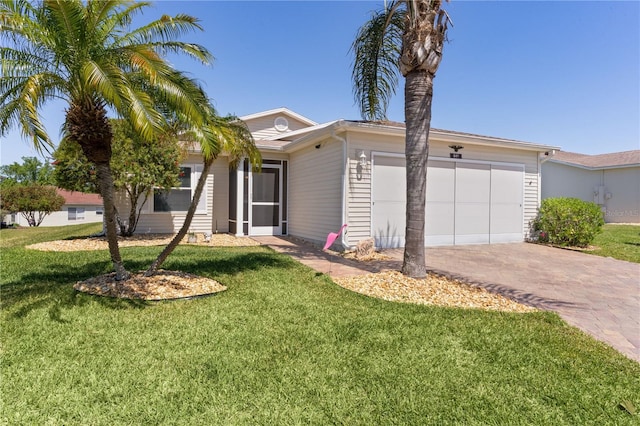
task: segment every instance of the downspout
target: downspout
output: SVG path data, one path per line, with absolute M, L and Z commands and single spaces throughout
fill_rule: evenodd
M 538 173 L 539 171 L 538 188 L 538 206 L 540 205 L 542 196 L 541 192 L 542 190 L 542 164 L 551 159 L 555 154 L 557 150 L 553 149 L 545 152 L 541 155 L 538 155 L 539 164 Z
M 346 139 L 337 135 L 334 128 L 331 133 L 331 138 L 342 143 L 342 160 L 343 158 L 342 166 L 343 164 L 341 175 L 341 204 L 342 220 L 342 224 L 347 224 L 346 199 L 346 180 L 347 160 L 348 162 L 347 153 L 347 143 Z M 340 242 L 343 248 L 347 250 L 351 249 L 346 239 L 346 231 L 341 234 Z M 348 226 L 347 231 L 348 233 Z
M 549 160 L 555 155 L 556 151 L 554 148 L 550 151 L 543 152 L 543 155 L 538 155 L 538 174 L 537 197 L 537 210 L 539 210 L 542 200 L 542 164 Z M 526 230 L 525 237 L 527 239 L 531 239 L 531 222 L 530 220 L 528 229 Z M 523 208 L 524 211 L 524 205 Z

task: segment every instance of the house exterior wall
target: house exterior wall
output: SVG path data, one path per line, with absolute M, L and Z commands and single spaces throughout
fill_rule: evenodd
M 59 226 L 72 225 L 90 223 L 103 222 L 102 206 L 88 205 L 63 205 L 62 209 L 46 216 L 40 226 L 44 227 Z M 84 218 L 81 219 L 69 220 L 68 208 L 84 208 Z M 28 221 L 19 213 L 15 213 L 15 223 L 21 226 L 29 226 Z M 8 215 L 9 218 L 12 215 Z
M 603 170 L 590 170 L 563 164 L 548 161 L 542 164 L 542 199 L 560 197 L 571 197 L 593 202 L 594 200 L 594 187 L 599 186 L 603 184 Z
M 640 223 L 640 167 L 616 169 L 603 170 L 604 184 L 607 193 L 611 194 L 609 199 L 605 195 L 605 221 L 609 223 Z
M 289 234 L 323 244 L 329 232 L 336 232 L 342 224 L 341 205 L 341 191 L 343 167 L 343 152 L 342 143 L 332 139 L 328 139 L 290 154 L 289 179 Z M 319 149 L 315 149 L 315 145 L 320 145 Z
M 214 161 L 206 181 L 202 196 L 201 204 L 202 208 L 195 213 L 189 230 L 195 232 L 215 232 L 215 219 L 218 219 L 218 232 L 224 232 L 228 231 L 228 162 L 226 157 L 221 157 Z M 150 196 L 142 211 L 136 230 L 136 234 L 145 233 L 177 233 L 184 222 L 187 212 L 153 212 L 153 196 Z M 116 199 L 116 206 L 123 217 L 128 216 L 129 202 L 124 193 L 118 193 Z M 202 158 L 198 155 L 192 153 L 182 164 L 195 166 L 197 171 L 202 169 Z M 198 173 L 192 180 L 192 189 L 196 186 Z M 214 195 L 214 186 L 219 193 Z
M 640 166 L 631 167 L 591 170 L 569 165 L 549 161 L 544 163 L 542 167 L 542 198 L 561 197 L 571 197 L 593 202 L 599 202 L 603 209 L 605 221 L 609 223 L 640 223 Z M 599 199 L 594 196 L 594 187 L 604 186 L 604 197 Z
M 404 154 L 404 136 L 387 136 L 350 132 L 347 138 L 348 142 L 348 157 L 349 173 L 348 177 L 347 210 L 350 225 L 347 239 L 348 245 L 355 245 L 359 241 L 371 236 L 371 155 L 373 151 L 378 155 L 383 153 Z M 464 149 L 460 152 L 464 160 L 473 160 L 524 165 L 524 207 L 523 227 L 526 237 L 530 228 L 530 221 L 536 216 L 539 204 L 539 175 L 538 152 L 517 149 L 490 147 L 479 145 L 464 144 Z M 451 151 L 446 142 L 435 140 L 430 140 L 429 159 L 448 158 Z M 359 156 L 363 150 L 369 163 L 363 168 L 358 166 Z

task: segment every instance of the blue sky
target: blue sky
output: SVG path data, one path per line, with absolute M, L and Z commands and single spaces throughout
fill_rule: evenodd
M 640 149 L 640 2 L 452 1 L 445 6 L 454 23 L 435 82 L 432 127 L 559 146 L 568 151 L 591 154 Z M 171 58 L 175 65 L 201 81 L 221 114 L 233 113 L 240 116 L 280 107 L 287 107 L 317 122 L 360 118 L 352 93 L 350 45 L 358 28 L 369 18 L 370 12 L 382 6 L 382 1 L 181 1 L 160 1 L 147 10 L 140 23 L 168 14 L 185 13 L 198 17 L 206 31 L 183 38 L 205 45 L 217 58 L 212 66 L 205 67 L 185 58 Z M 2 137 L 0 159 L 3 165 L 36 154 L 16 130 Z M 51 102 L 43 111 L 48 131 L 54 141 L 58 141 L 65 105 Z M 401 84 L 388 112 L 390 120 L 403 121 L 403 88 Z

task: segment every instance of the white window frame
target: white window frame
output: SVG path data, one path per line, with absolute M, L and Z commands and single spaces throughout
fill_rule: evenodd
M 188 189 L 191 191 L 190 200 L 192 199 L 199 178 L 203 170 L 203 164 L 189 163 L 185 163 L 178 166 L 182 168 L 191 168 L 191 175 L 190 180 L 192 186 Z M 147 213 L 160 215 L 165 214 L 173 215 L 174 214 L 186 214 L 188 210 L 160 211 L 155 211 L 155 206 L 154 193 L 152 192 L 149 197 L 144 209 Z M 195 214 L 207 214 L 208 181 L 204 186 Z M 173 187 L 170 189 L 178 189 L 187 190 L 187 187 Z M 162 188 L 154 188 L 154 191 L 160 189 Z
M 68 213 L 68 221 L 75 221 L 84 220 L 85 218 L 85 213 L 86 209 L 83 207 L 68 207 L 67 211 Z M 73 214 L 72 212 L 73 209 Z

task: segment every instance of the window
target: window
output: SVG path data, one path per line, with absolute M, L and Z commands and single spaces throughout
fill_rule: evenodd
M 69 207 L 68 210 L 68 220 L 71 221 L 80 220 L 84 220 L 84 217 L 85 209 L 80 207 Z
M 96 215 L 103 215 L 103 207 L 97 207 L 96 210 Z
M 168 190 L 158 189 L 154 189 L 153 200 L 153 212 L 186 212 L 189 208 L 194 191 L 199 177 L 202 171 L 202 165 L 185 165 L 180 167 L 179 185 Z M 198 203 L 196 213 L 206 213 L 206 186 Z

